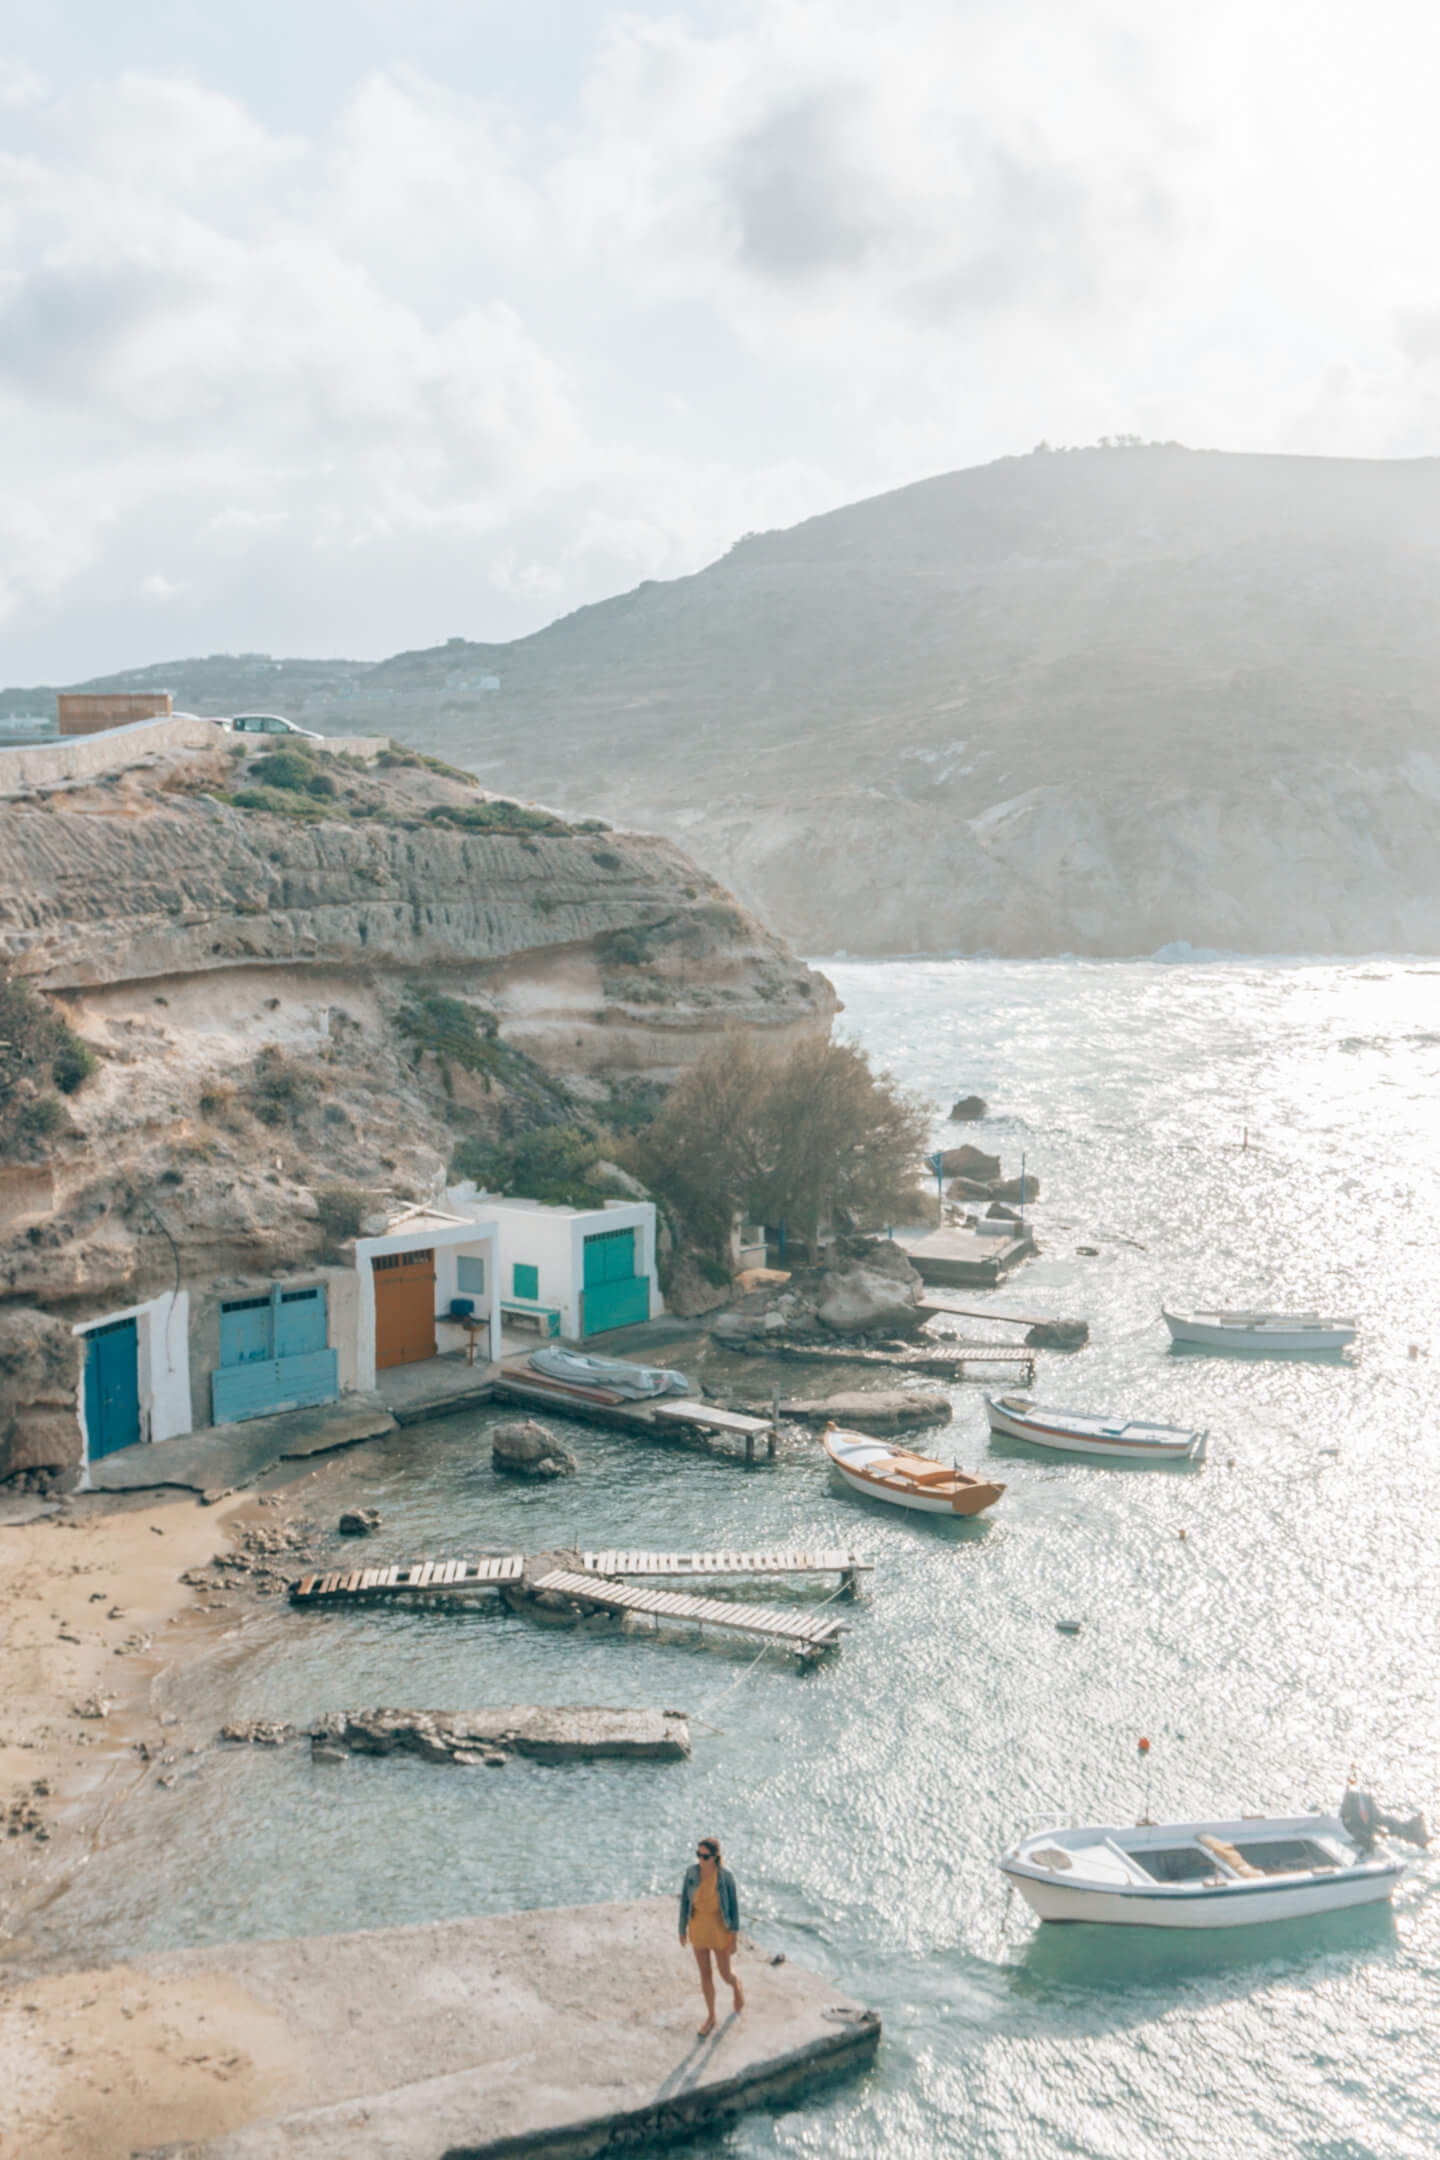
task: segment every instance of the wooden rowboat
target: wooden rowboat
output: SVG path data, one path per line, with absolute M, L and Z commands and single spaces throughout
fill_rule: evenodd
M 1033 1403 L 1028 1397 L 1008 1394 L 984 1398 L 991 1431 L 1058 1451 L 1132 1461 L 1195 1461 L 1204 1454 L 1206 1430 L 1048 1409 Z
M 947 1465 L 867 1435 L 846 1431 L 831 1425 L 822 1433 L 822 1444 L 834 1468 L 850 1488 L 870 1498 L 912 1510 L 947 1515 L 972 1516 L 997 1502 L 1005 1490 L 1004 1484 L 988 1482 Z
M 1337 1318 L 1314 1313 L 1283 1313 L 1237 1310 L 1174 1312 L 1162 1308 L 1162 1315 L 1175 1345 L 1223 1352 L 1277 1355 L 1333 1354 L 1342 1351 L 1355 1341 L 1359 1328 L 1354 1318 Z

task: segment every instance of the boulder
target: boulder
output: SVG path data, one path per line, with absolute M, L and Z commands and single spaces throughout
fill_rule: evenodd
M 947 1196 L 954 1199 L 975 1201 L 986 1200 L 992 1195 L 992 1184 L 967 1177 L 956 1177 L 947 1188 Z
M 1018 1177 L 995 1183 L 991 1189 L 992 1197 L 999 1200 L 1024 1204 L 1037 1200 L 1040 1190 L 1038 1177 L 1033 1174 L 1026 1174 L 1023 1178 Z
M 491 1435 L 492 1461 L 495 1470 L 516 1475 L 544 1478 L 574 1475 L 579 1467 L 576 1456 L 544 1426 L 534 1419 L 512 1420 L 494 1428 Z
M 946 1176 L 961 1176 L 988 1182 L 1000 1178 L 1001 1162 L 998 1156 L 988 1154 L 972 1145 L 967 1144 L 957 1148 L 944 1150 L 941 1155 L 941 1169 Z
M 730 1303 L 735 1290 L 729 1281 L 717 1283 L 710 1281 L 694 1254 L 682 1252 L 675 1257 L 668 1271 L 665 1286 L 665 1303 L 668 1312 L 683 1318 L 697 1317 L 720 1309 Z
M 1010 1222 L 1019 1222 L 1021 1218 L 1015 1210 L 997 1200 L 990 1202 L 985 1211 L 986 1219 Z
M 918 1330 L 924 1317 L 915 1309 L 922 1290 L 921 1279 L 899 1247 L 891 1247 L 889 1255 L 867 1255 L 864 1260 L 848 1261 L 825 1271 L 815 1313 L 821 1325 L 835 1334 L 911 1334 Z
M 1063 1350 L 1074 1350 L 1084 1347 L 1089 1341 L 1088 1323 L 1081 1320 L 1056 1320 L 1051 1322 L 1037 1323 L 1029 1328 L 1024 1338 L 1027 1347 Z
M 355 1537 L 372 1535 L 379 1527 L 381 1520 L 379 1511 L 370 1508 L 345 1511 L 340 1517 L 337 1527 L 340 1535 Z
M 975 1094 L 959 1098 L 953 1105 L 949 1115 L 951 1122 L 979 1121 L 988 1115 L 988 1107 L 984 1099 Z

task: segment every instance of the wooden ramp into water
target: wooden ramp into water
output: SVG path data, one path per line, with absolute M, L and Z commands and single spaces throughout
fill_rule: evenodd
M 873 1564 L 850 1552 L 838 1550 L 796 1551 L 671 1553 L 611 1550 L 579 1554 L 581 1570 L 606 1577 L 708 1579 L 721 1579 L 761 1575 L 840 1574 L 842 1587 L 853 1593 L 859 1587 L 860 1574 L 873 1571 Z
M 524 1577 L 524 1555 L 513 1554 L 473 1560 L 430 1561 L 399 1566 L 336 1571 L 306 1575 L 290 1586 L 289 1597 L 293 1604 L 309 1604 L 321 1601 L 385 1600 L 393 1596 L 419 1592 L 430 1594 L 500 1590 Z
M 556 1594 L 593 1609 L 652 1619 L 657 1628 L 663 1623 L 687 1623 L 703 1630 L 710 1627 L 776 1643 L 795 1652 L 807 1663 L 838 1647 L 844 1623 L 823 1613 L 695 1597 L 676 1592 L 647 1588 L 559 1567 L 532 1581 L 535 1592 Z

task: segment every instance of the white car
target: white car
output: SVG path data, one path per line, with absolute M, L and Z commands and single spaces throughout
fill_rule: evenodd
M 276 714 L 244 714 L 231 717 L 222 723 L 229 731 L 277 736 L 294 736 L 317 742 L 323 741 L 324 737 L 317 731 L 306 729 L 290 720 Z

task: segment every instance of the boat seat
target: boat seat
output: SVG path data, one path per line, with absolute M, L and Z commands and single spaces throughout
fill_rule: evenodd
M 1260 1878 L 1264 1871 L 1254 1866 L 1243 1858 L 1235 1846 L 1220 1839 L 1206 1835 L 1198 1835 L 1196 1842 L 1241 1877 Z
M 936 1484 L 950 1481 L 954 1473 L 948 1466 L 938 1465 L 924 1458 L 896 1455 L 885 1464 L 875 1466 L 893 1474 L 903 1476 L 918 1484 Z

